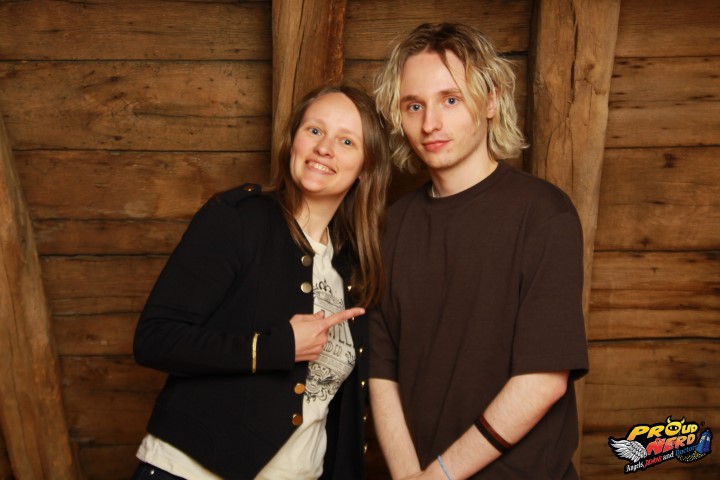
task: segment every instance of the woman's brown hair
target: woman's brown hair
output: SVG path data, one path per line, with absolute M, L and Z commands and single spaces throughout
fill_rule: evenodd
M 318 98 L 331 93 L 341 93 L 351 100 L 358 110 L 362 122 L 363 144 L 363 165 L 359 177 L 345 196 L 330 224 L 330 234 L 334 247 L 338 250 L 348 246 L 358 258 L 358 267 L 353 271 L 351 281 L 354 287 L 353 295 L 362 306 L 370 306 L 377 302 L 383 286 L 382 262 L 380 248 L 380 231 L 386 205 L 386 193 L 391 174 L 391 165 L 387 135 L 378 114 L 373 99 L 363 91 L 347 85 L 332 85 L 317 88 L 307 94 L 294 108 L 284 129 L 277 153 L 276 163 L 277 167 L 270 189 L 274 191 L 281 205 L 293 239 L 303 250 L 313 251 L 293 216 L 301 209 L 302 193 L 292 178 L 290 170 L 291 151 L 295 135 L 306 111 Z

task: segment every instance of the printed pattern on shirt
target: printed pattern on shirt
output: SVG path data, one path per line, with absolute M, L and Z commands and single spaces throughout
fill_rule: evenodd
M 316 361 L 310 362 L 306 384 L 305 398 L 307 402 L 320 401 L 326 401 L 335 395 L 343 382 L 350 374 L 355 364 L 354 349 L 347 322 L 331 327 L 328 333 L 328 340 L 325 345 L 322 352 Z M 325 311 L 327 317 L 344 309 L 344 303 L 342 293 L 338 296 L 334 294 L 330 283 L 324 278 L 313 286 L 315 309 Z

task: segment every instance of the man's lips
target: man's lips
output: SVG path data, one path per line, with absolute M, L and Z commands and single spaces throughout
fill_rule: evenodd
M 425 150 L 429 152 L 434 152 L 439 150 L 449 143 L 449 140 L 431 140 L 422 142 L 422 145 Z

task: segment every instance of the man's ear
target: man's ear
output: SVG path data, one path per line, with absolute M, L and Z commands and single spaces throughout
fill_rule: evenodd
M 486 118 L 489 119 L 495 117 L 497 110 L 497 100 L 498 92 L 496 88 L 495 90 L 490 96 L 489 94 L 487 99 L 486 114 Z

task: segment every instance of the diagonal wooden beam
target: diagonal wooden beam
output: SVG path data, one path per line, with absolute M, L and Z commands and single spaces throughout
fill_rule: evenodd
M 571 196 L 577 208 L 583 226 L 584 242 L 584 275 L 583 308 L 587 328 L 593 256 L 606 131 L 607 126 L 609 93 L 612 74 L 621 0 L 539 0 L 535 5 L 530 48 L 528 106 L 528 123 L 531 146 L 527 159 L 532 173 L 557 185 Z M 584 379 L 576 383 L 581 439 L 582 443 Z M 576 467 L 580 470 L 581 442 L 574 459 Z
M 277 149 L 283 124 L 286 120 L 295 102 L 311 89 L 323 84 L 341 81 L 343 69 L 343 38 L 347 0 L 272 0 L 273 76 L 273 119 L 271 175 L 274 175 Z
M 77 478 L 71 450 L 61 393 L 59 366 L 50 325 L 51 318 L 42 283 L 40 266 L 29 214 L 15 168 L 7 133 L 0 115 L 0 421 L 15 479 L 70 479 Z

